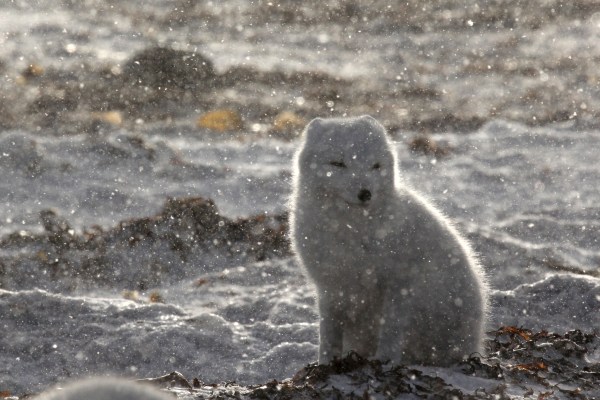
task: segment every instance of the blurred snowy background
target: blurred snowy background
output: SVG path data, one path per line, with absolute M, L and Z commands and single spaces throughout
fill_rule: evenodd
M 385 124 L 397 145 L 404 177 L 441 207 L 473 241 L 494 289 L 490 330 L 505 324 L 562 332 L 576 327 L 590 333 L 599 327 L 600 179 L 597 157 L 600 146 L 600 3 L 593 1 L 510 0 L 462 1 L 238 1 L 10 0 L 0 4 L 0 392 L 23 395 L 73 377 L 109 373 L 143 378 L 177 370 L 205 381 L 263 382 L 286 378 L 316 358 L 317 330 L 313 293 L 291 255 L 286 238 L 286 210 L 292 156 L 302 127 L 313 117 L 371 114 Z

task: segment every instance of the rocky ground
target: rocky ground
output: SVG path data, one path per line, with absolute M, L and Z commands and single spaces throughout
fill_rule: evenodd
M 566 2 L 547 0 L 527 4 L 514 0 L 428 3 L 413 1 L 392 4 L 379 0 L 337 3 L 327 6 L 314 2 L 259 2 L 255 5 L 233 2 L 227 6 L 181 1 L 174 6 L 132 7 L 127 3 L 115 1 L 107 10 L 102 0 L 89 0 L 78 15 L 82 22 L 93 18 L 100 26 L 124 17 L 146 45 L 123 60 L 94 59 L 94 32 L 78 27 L 62 35 L 55 32 L 56 26 L 37 27 L 31 34 L 57 39 L 41 49 L 63 60 L 59 62 L 14 50 L 21 58 L 1 60 L 0 127 L 38 129 L 59 134 L 96 132 L 104 122 L 140 129 L 141 122 L 158 121 L 168 124 L 174 121 L 193 123 L 198 116 L 216 110 L 233 110 L 233 127 L 245 126 L 261 133 L 294 130 L 314 116 L 373 114 L 391 129 L 427 132 L 475 130 L 490 119 L 506 119 L 536 126 L 573 119 L 595 127 L 600 103 L 599 76 L 594 61 L 600 54 L 592 39 L 598 34 L 600 7 L 595 1 Z M 272 58 L 267 49 L 279 33 L 299 47 L 286 68 L 284 59 L 276 67 L 260 68 Z M 354 57 L 356 70 L 350 73 L 308 55 L 303 65 L 298 59 L 314 39 L 314 54 L 337 53 Z M 240 46 L 264 47 L 265 61 L 253 54 L 252 61 L 236 60 Z M 208 45 L 218 36 L 230 45 L 224 48 Z M 374 76 L 366 72 L 375 65 L 380 69 Z M 188 45 L 176 40 L 184 34 L 189 40 Z M 278 120 L 286 111 L 295 117 Z M 298 42 L 300 33 L 304 31 L 306 43 Z M 83 6 L 72 4 L 73 13 Z M 4 40 L 10 44 L 10 31 Z
M 366 360 L 355 354 L 351 354 L 326 366 L 311 364 L 299 371 L 293 378 L 281 381 L 274 380 L 263 385 L 244 387 L 233 382 L 210 385 L 195 377 L 191 382 L 176 372 L 168 376 L 146 380 L 176 392 L 183 398 L 196 399 L 384 399 L 411 398 L 450 399 L 501 399 L 524 398 L 551 399 L 577 399 L 596 398 L 600 393 L 599 385 L 600 371 L 598 364 L 589 360 L 597 356 L 599 341 L 596 335 L 573 331 L 562 335 L 545 332 L 532 332 L 522 328 L 503 327 L 491 333 L 488 342 L 489 356 L 475 356 L 452 368 L 440 370 L 423 367 L 391 366 L 381 362 Z
M 435 398 L 496 399 L 525 398 L 549 399 L 558 398 L 593 398 L 599 395 L 600 371 L 597 361 L 600 354 L 600 342 L 597 335 L 576 330 L 561 334 L 543 331 L 535 332 L 519 327 L 505 326 L 489 333 L 486 355 L 475 354 L 469 360 L 447 369 L 413 366 L 394 366 L 378 361 L 370 361 L 353 354 L 326 366 L 308 365 L 289 379 L 271 381 L 256 385 L 242 385 L 235 382 L 205 382 L 202 377 L 185 376 L 176 372 L 160 377 L 143 379 L 175 394 L 182 399 L 355 399 Z M 99 227 L 79 235 L 73 232 L 66 220 L 51 210 L 44 210 L 39 218 L 45 232 L 38 234 L 16 234 L 4 238 L 0 244 L 4 251 L 0 272 L 2 287 L 45 287 L 66 292 L 87 287 L 118 287 L 142 291 L 184 278 L 195 264 L 182 262 L 180 272 L 173 264 L 161 265 L 161 258 L 147 264 L 139 261 L 144 254 L 163 254 L 162 260 L 182 259 L 186 261 L 196 253 L 224 254 L 242 263 L 290 256 L 290 248 L 286 237 L 287 221 L 286 216 L 260 217 L 231 220 L 220 215 L 214 203 L 204 198 L 167 199 L 161 212 L 153 217 L 125 221 L 113 229 L 105 230 Z M 159 290 L 149 294 L 149 302 L 164 302 Z M 122 296 L 139 301 L 133 290 L 125 290 Z M 136 265 L 148 265 L 148 268 L 122 268 L 133 260 Z M 208 278 L 196 281 L 198 287 L 210 283 Z M 31 273 L 22 273 L 26 267 Z

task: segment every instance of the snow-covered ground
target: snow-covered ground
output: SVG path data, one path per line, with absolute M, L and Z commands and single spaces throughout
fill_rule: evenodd
M 112 374 L 142 378 L 162 375 L 175 370 L 206 382 L 262 383 L 289 378 L 316 358 L 318 336 L 313 292 L 291 254 L 285 237 L 291 161 L 298 140 L 270 129 L 278 112 L 290 110 L 305 121 L 316 116 L 369 113 L 385 122 L 397 146 L 404 179 L 431 198 L 474 243 L 493 287 L 490 331 L 504 324 L 561 333 L 574 329 L 595 333 L 600 323 L 600 243 L 600 173 L 597 162 L 600 139 L 596 114 L 600 107 L 599 74 L 593 59 L 599 58 L 600 8 L 593 2 L 580 2 L 580 9 L 544 1 L 537 11 L 505 1 L 503 6 L 449 3 L 439 6 L 388 6 L 375 0 L 367 8 L 337 5 L 328 10 L 294 2 L 182 2 L 148 1 L 139 6 L 129 2 L 92 0 L 59 6 L 49 1 L 11 1 L 0 5 L 0 279 L 0 396 L 40 392 L 56 383 L 82 376 Z M 126 67 L 138 51 L 157 45 L 200 53 L 214 64 L 213 83 L 190 88 L 188 82 L 161 89 L 142 85 L 122 86 L 134 74 Z M 234 108 L 244 121 L 238 132 L 215 132 L 195 124 L 197 116 L 216 108 Z M 478 383 L 453 370 L 425 371 L 470 394 Z M 437 156 L 420 150 L 415 139 L 425 135 L 438 146 Z M 592 350 L 585 361 L 594 366 L 599 356 Z

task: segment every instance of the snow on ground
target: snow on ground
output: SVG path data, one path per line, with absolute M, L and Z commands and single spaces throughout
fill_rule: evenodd
M 16 198 L 28 198 L 26 191 L 35 186 L 40 196 L 28 206 L 29 223 L 3 240 L 0 306 L 4 334 L 0 340 L 3 385 L 13 393 L 36 392 L 57 381 L 80 376 L 113 373 L 134 377 L 158 376 L 176 370 L 207 382 L 234 381 L 247 384 L 287 378 L 316 358 L 317 330 L 313 293 L 288 249 L 284 208 L 294 142 L 258 141 L 250 146 L 228 141 L 205 144 L 200 135 L 162 144 L 160 154 L 178 154 L 183 163 L 169 163 L 157 156 L 138 175 L 126 172 L 139 163 L 138 149 L 123 146 L 121 152 L 106 151 L 110 143 L 126 143 L 124 134 L 118 130 L 91 144 L 80 138 L 35 139 L 37 165 L 47 165 L 31 178 L 25 169 L 29 163 L 15 164 L 14 158 L 2 174 L 12 174 L 11 191 Z M 560 332 L 576 329 L 591 333 L 598 325 L 600 279 L 582 274 L 589 271 L 593 276 L 596 259 L 593 193 L 598 177 L 588 166 L 600 137 L 592 131 L 573 134 L 561 127 L 529 129 L 517 124 L 496 121 L 469 135 L 447 134 L 433 137 L 452 151 L 446 157 L 436 158 L 411 152 L 401 138 L 396 136 L 404 178 L 432 198 L 468 233 L 480 253 L 493 289 L 490 329 L 511 325 Z M 262 186 L 251 194 L 268 197 L 277 207 L 255 218 L 228 217 L 217 205 L 189 197 L 203 192 L 180 192 L 180 187 L 198 185 L 235 190 L 246 180 Z M 93 228 L 77 222 L 93 220 L 94 207 L 78 207 L 45 199 L 59 199 L 72 181 L 68 196 L 85 198 L 90 186 L 104 186 L 105 193 L 119 193 L 119 197 L 104 199 L 111 218 L 124 221 L 116 227 Z M 144 206 L 153 217 L 134 218 L 135 210 Z M 183 196 L 158 205 L 160 187 L 164 196 Z M 140 196 L 134 183 L 142 181 L 148 195 Z M 71 166 L 58 173 L 54 168 L 58 160 Z M 83 141 L 75 152 L 67 151 L 75 139 Z M 572 181 L 590 182 L 573 192 Z M 95 172 L 94 179 L 85 179 L 87 169 Z M 180 178 L 182 185 L 162 177 Z M 115 206 L 130 202 L 131 209 Z M 187 143 L 187 149 L 177 148 L 178 143 Z M 195 167 L 190 175 L 184 169 Z
M 445 2 L 437 6 L 415 2 L 392 6 L 374 0 L 367 8 L 337 5 L 326 11 L 319 4 L 226 2 L 222 4 L 150 1 L 139 7 L 123 1 L 91 0 L 58 8 L 52 1 L 2 3 L 0 7 L 0 294 L 0 397 L 40 392 L 55 384 L 85 376 L 110 374 L 138 378 L 156 377 L 175 371 L 202 381 L 193 393 L 179 385 L 172 389 L 181 399 L 238 392 L 245 396 L 309 396 L 319 387 L 323 397 L 366 393 L 378 397 L 445 395 L 499 396 L 548 396 L 593 395 L 599 355 L 596 336 L 600 298 L 598 224 L 600 175 L 597 168 L 599 91 L 597 63 L 600 7 L 585 0 L 573 6 L 547 0 L 535 7 L 514 2 Z M 384 366 L 352 358 L 330 367 L 306 366 L 316 359 L 318 336 L 313 291 L 290 252 L 286 236 L 291 162 L 299 126 L 282 134 L 273 123 L 282 111 L 290 111 L 302 122 L 316 116 L 371 113 L 390 129 L 405 180 L 430 197 L 473 242 L 492 285 L 489 356 L 451 369 Z M 215 109 L 232 109 L 242 118 L 241 126 L 217 133 L 196 123 L 198 116 Z M 180 64 L 141 62 L 165 53 Z

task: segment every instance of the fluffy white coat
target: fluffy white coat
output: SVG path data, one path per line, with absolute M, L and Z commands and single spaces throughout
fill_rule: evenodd
M 141 384 L 117 378 L 92 378 L 65 385 L 64 389 L 55 389 L 42 394 L 35 400 L 174 400 L 173 396 L 152 387 L 148 384 Z
M 467 242 L 444 216 L 420 195 L 401 182 L 399 175 L 395 151 L 383 127 L 370 116 L 346 119 L 315 119 L 304 129 L 302 146 L 296 154 L 291 205 L 291 235 L 294 249 L 317 290 L 320 324 L 319 363 L 324 364 L 353 350 L 361 355 L 406 364 L 449 365 L 477 352 L 481 352 L 487 300 L 487 290 L 482 270 Z

